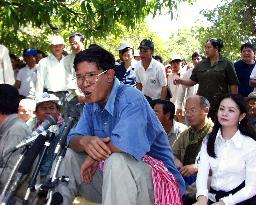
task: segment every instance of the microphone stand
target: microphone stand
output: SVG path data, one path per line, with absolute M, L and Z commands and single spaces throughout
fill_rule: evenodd
M 61 150 L 62 151 L 58 154 L 57 159 L 52 175 L 51 180 L 47 197 L 47 201 L 46 205 L 51 205 L 53 193 L 53 189 L 55 188 L 59 181 L 62 182 L 67 182 L 69 181 L 69 177 L 61 176 L 63 177 L 57 178 L 57 174 L 62 160 L 64 157 L 66 153 L 66 151 L 68 147 L 68 145 L 67 145 Z
M 0 199 L 1 205 L 5 205 L 8 201 L 9 200 L 8 198 L 10 197 L 6 196 L 5 196 L 8 189 L 12 180 L 13 180 L 14 175 L 18 168 L 25 155 L 27 151 L 27 146 L 21 153 L 18 158 L 18 160 L 17 160 L 15 165 L 14 166 L 10 175 L 6 183 L 0 196 Z
M 31 192 L 35 192 L 36 191 L 35 187 L 37 178 L 39 173 L 42 161 L 50 145 L 50 142 L 53 137 L 53 133 L 49 132 L 48 132 L 45 139 L 46 139 L 44 146 L 36 165 L 31 178 L 29 181 L 27 190 L 23 200 L 22 205 L 29 205 L 28 199 Z

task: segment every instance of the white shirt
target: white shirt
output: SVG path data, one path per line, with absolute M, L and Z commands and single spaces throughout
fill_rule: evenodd
M 201 150 L 199 154 L 200 156 L 197 178 L 196 182 L 197 190 L 197 197 L 201 195 L 208 197 L 207 182 L 208 177 L 210 168 L 212 170 L 212 174 L 211 187 L 215 190 L 229 191 L 237 187 L 245 181 L 246 186 L 233 195 L 228 196 L 223 198 L 222 199 L 226 205 L 231 205 L 236 204 L 250 198 L 256 194 L 256 142 L 251 138 L 247 136 L 242 135 L 239 130 L 235 134 L 230 140 L 225 141 L 222 136 L 220 130 L 219 130 L 216 137 L 215 146 L 215 152 L 217 157 L 215 158 L 210 157 L 207 152 L 207 139 L 204 140 L 202 146 Z M 213 194 L 209 194 L 209 199 L 215 201 Z
M 37 77 L 37 71 L 38 65 L 35 65 L 34 68 L 30 69 L 27 64 L 25 67 L 21 68 L 18 72 L 16 79 L 17 80 L 21 82 L 20 88 L 17 90 L 19 90 L 19 94 L 24 96 L 27 97 L 34 98 L 35 96 L 35 92 Z
M 198 84 L 195 85 L 190 87 L 180 84 L 176 92 L 176 101 L 175 105 L 176 109 L 182 109 L 184 105 L 185 100 L 189 97 L 195 95 L 196 95 L 198 88 Z M 192 72 L 194 70 L 190 69 L 183 73 L 182 73 L 180 78 L 185 79 L 190 79 Z
M 37 74 L 37 87 L 36 89 L 38 93 L 42 93 L 44 88 L 48 89 L 50 91 L 54 92 L 63 91 L 67 91 L 70 79 L 72 79 L 72 75 L 69 71 L 65 70 L 63 60 L 64 56 L 59 62 L 51 53 L 48 57 L 44 58 L 39 61 L 39 66 Z
M 74 59 L 76 54 L 72 53 L 64 57 L 63 62 L 64 60 L 64 66 L 66 71 L 72 75 L 67 76 L 69 77 L 68 81 L 70 83 L 66 86 L 68 86 L 68 89 L 74 89 L 74 90 L 78 89 L 77 83 L 75 79 L 76 75 L 76 73 L 74 67 Z
M 152 58 L 149 67 L 145 70 L 142 64 L 142 61 L 138 62 L 135 69 L 136 77 L 136 82 L 141 83 L 143 87 L 142 88 L 142 93 L 147 96 L 151 97 L 154 101 L 154 99 L 159 99 L 161 96 L 162 87 L 166 86 L 167 84 L 167 80 L 166 78 L 164 65 Z
M 0 45 L 0 84 L 7 84 L 14 85 L 15 82 L 14 73 L 11 62 L 9 55 L 9 51 L 4 45 Z
M 252 80 L 256 80 L 256 65 L 255 65 L 250 76 L 251 81 Z M 254 92 L 256 92 L 256 87 L 254 87 Z

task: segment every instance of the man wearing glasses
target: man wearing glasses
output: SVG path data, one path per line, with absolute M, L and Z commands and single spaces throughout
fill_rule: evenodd
M 62 194 L 64 200 L 63 205 L 70 205 L 78 194 L 84 197 L 89 201 L 103 204 L 104 205 L 121 205 L 144 204 L 151 205 L 160 198 L 164 200 L 172 197 L 175 202 L 179 200 L 184 191 L 184 182 L 174 164 L 173 155 L 164 130 L 154 112 L 141 92 L 134 88 L 126 85 L 121 84 L 115 76 L 114 66 L 115 62 L 113 55 L 104 49 L 96 45 L 76 55 L 74 62 L 78 86 L 84 94 L 86 103 L 84 107 L 83 113 L 77 125 L 69 134 L 68 138 L 69 148 L 58 173 L 59 176 L 69 176 L 70 178 L 68 185 L 60 183 L 56 190 Z M 170 189 L 162 190 L 153 182 L 154 168 L 150 168 L 150 163 L 154 164 L 158 160 L 160 168 L 164 168 L 162 173 L 169 176 L 170 181 L 165 182 L 167 187 L 173 186 L 172 192 Z M 160 193 L 165 193 L 166 199 L 154 193 L 158 191 Z

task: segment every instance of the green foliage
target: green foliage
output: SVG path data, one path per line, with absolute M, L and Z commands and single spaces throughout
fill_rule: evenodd
M 135 30 L 137 25 L 143 21 L 147 15 L 152 14 L 154 15 L 162 12 L 162 8 L 168 7 L 171 14 L 175 11 L 179 2 L 186 1 L 184 0 L 110 0 L 27 0 L 0 0 L 0 43 L 5 44 L 13 52 L 20 52 L 23 48 L 28 47 L 37 46 L 44 50 L 47 48 L 47 38 L 50 34 L 59 33 L 66 37 L 72 32 L 77 30 L 83 33 L 88 41 L 90 42 L 108 35 L 108 34 L 116 36 L 122 33 L 119 25 L 122 25 L 131 32 L 131 29 Z
M 249 42 L 255 43 L 255 35 L 256 27 L 255 23 L 256 9 L 256 4 L 255 0 L 233 0 L 213 10 L 209 11 L 202 11 L 203 15 L 213 24 L 209 27 L 199 29 L 201 45 L 204 46 L 205 42 L 212 37 L 216 37 L 222 39 L 224 43 L 223 55 L 233 60 L 239 59 L 240 55 L 240 47 L 242 43 Z

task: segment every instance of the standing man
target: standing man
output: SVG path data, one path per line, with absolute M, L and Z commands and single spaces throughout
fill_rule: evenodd
M 43 93 L 45 91 L 49 93 L 54 94 L 58 97 L 59 97 L 62 104 L 64 105 L 64 104 L 66 100 L 66 95 L 68 91 L 68 85 L 71 78 L 72 80 L 72 73 L 69 73 L 71 72 L 65 70 L 63 58 L 64 58 L 63 54 L 64 48 L 64 40 L 61 36 L 57 35 L 52 37 L 50 46 L 51 54 L 47 57 L 40 60 L 37 75 L 37 87 L 36 91 L 39 93 Z
M 67 116 L 73 117 L 77 122 L 80 116 L 82 105 L 84 104 L 85 100 L 83 93 L 79 90 L 75 77 L 76 76 L 74 66 L 74 59 L 77 53 L 78 53 L 83 50 L 84 50 L 84 37 L 81 33 L 77 32 L 73 32 L 69 37 L 69 42 L 72 52 L 72 53 L 64 57 L 64 64 L 65 70 L 72 74 L 72 75 L 69 76 L 73 78 L 69 80 L 68 88 L 69 90 L 69 95 L 67 99 L 68 100 L 67 109 Z
M 37 71 L 38 65 L 36 62 L 36 58 L 37 52 L 35 49 L 31 48 L 28 48 L 24 50 L 23 55 L 24 61 L 26 62 L 26 66 L 20 69 L 18 72 L 16 79 L 15 86 L 19 91 L 21 98 L 28 98 L 35 99 L 35 93 L 37 77 Z
M 68 205 L 72 204 L 73 200 L 78 193 L 89 201 L 100 202 L 104 205 L 154 204 L 154 200 L 162 199 L 166 197 L 170 200 L 174 198 L 173 204 L 180 204 L 180 193 L 184 194 L 184 182 L 174 164 L 172 152 L 165 132 L 158 119 L 143 95 L 138 90 L 126 85 L 120 84 L 119 80 L 115 78 L 115 61 L 113 55 L 104 49 L 98 46 L 91 46 L 93 47 L 79 53 L 74 60 L 74 64 L 76 71 L 78 85 L 85 95 L 86 103 L 84 107 L 83 113 L 77 125 L 68 136 L 69 148 L 60 169 L 58 174 L 71 177 L 68 185 L 64 184 L 59 184 L 57 189 L 63 196 L 64 200 L 63 205 Z M 152 170 L 156 175 L 159 170 L 156 170 L 158 166 L 150 167 L 149 161 L 154 165 L 158 161 L 159 168 L 166 171 L 161 172 L 171 180 L 165 183 L 163 177 L 153 178 L 159 182 L 156 186 L 155 192 L 159 193 L 162 196 L 154 195 L 153 190 Z M 157 187 L 164 184 L 170 188 Z M 104 160 L 104 165 L 102 169 L 102 160 Z M 98 169 L 100 167 L 103 172 Z M 172 188 L 172 192 L 168 191 Z
M 7 84 L 14 85 L 15 81 L 14 74 L 14 72 L 11 61 L 9 54 L 9 50 L 5 46 L 0 44 L 0 84 Z
M 253 86 L 252 88 L 249 84 L 250 76 L 255 65 L 255 50 L 254 46 L 250 43 L 246 43 L 242 45 L 240 50 L 241 52 L 241 60 L 240 60 L 235 63 L 234 64 L 235 69 L 239 82 L 238 89 L 238 93 L 244 97 L 247 97 L 253 90 Z
M 167 80 L 166 78 L 164 65 L 154 59 L 153 60 L 154 49 L 154 45 L 152 41 L 147 39 L 143 39 L 145 40 L 142 40 L 139 47 L 140 51 L 141 61 L 137 64 L 135 69 L 136 75 L 136 87 L 146 96 L 149 101 L 157 99 L 166 99 L 167 93 Z

